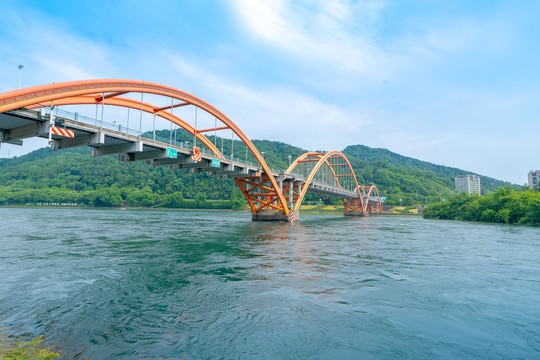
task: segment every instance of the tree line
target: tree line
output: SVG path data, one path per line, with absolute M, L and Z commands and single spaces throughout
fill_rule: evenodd
M 514 224 L 523 224 L 540 225 L 540 191 L 530 189 L 516 190 L 509 186 L 498 188 L 495 192 L 483 196 L 471 195 L 464 193 L 451 197 L 444 202 L 433 204 L 424 209 L 424 218 L 431 219 L 449 219 L 471 221 Z
M 189 207 L 205 207 L 228 206 L 235 208 L 247 207 L 247 203 L 233 180 L 219 178 L 200 173 L 192 173 L 188 170 L 172 170 L 165 166 L 149 166 L 143 162 L 120 163 L 113 155 L 94 158 L 90 157 L 90 149 L 83 147 L 52 152 L 47 147 L 13 159 L 0 159 L 0 204 L 21 204 L 43 202 L 75 202 L 91 206 L 115 206 L 119 204 L 144 206 Z M 401 156 L 384 149 L 375 149 L 360 145 L 348 146 L 343 152 L 349 159 L 361 185 L 376 184 L 387 205 L 414 206 L 437 202 L 454 194 L 454 174 L 468 173 L 460 170 L 432 164 Z M 279 142 L 264 140 L 253 140 L 260 153 L 264 152 L 264 159 L 271 168 L 285 170 L 289 164 L 289 154 L 293 160 L 308 150 Z M 255 162 L 255 158 L 245 150 L 245 145 L 241 141 L 209 136 L 209 140 L 227 155 L 231 154 L 240 159 Z M 342 199 L 322 196 L 309 192 L 305 201 L 322 201 L 328 204 L 340 204 Z M 489 178 L 482 178 L 483 192 L 489 192 L 504 184 L 504 182 Z M 184 131 L 178 131 L 175 137 L 178 141 L 193 141 L 193 136 Z M 169 140 L 169 131 L 157 131 L 157 135 Z

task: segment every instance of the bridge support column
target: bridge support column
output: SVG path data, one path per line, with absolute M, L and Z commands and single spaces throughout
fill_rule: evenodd
M 364 213 L 360 211 L 352 211 L 348 212 L 344 212 L 344 215 L 347 216 L 367 216 L 370 214 L 366 213 L 368 212 Z
M 272 209 L 261 209 L 256 214 L 252 213 L 252 221 L 276 221 L 291 222 L 291 214 L 294 213 L 294 221 L 299 220 L 300 214 L 299 210 L 291 210 L 288 215 L 278 210 Z

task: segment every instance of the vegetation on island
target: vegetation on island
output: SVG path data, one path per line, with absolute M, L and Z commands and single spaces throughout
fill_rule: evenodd
M 516 224 L 523 224 L 540 225 L 540 191 L 530 189 L 516 190 L 508 186 L 498 188 L 495 192 L 483 196 L 471 195 L 464 193 L 451 197 L 444 202 L 433 204 L 424 209 L 423 217 L 429 219 L 452 219 L 470 221 Z
M 118 161 L 115 155 L 92 158 L 88 147 L 54 151 L 43 148 L 22 156 L 10 159 L 0 159 L 0 205 L 73 204 L 98 207 L 131 206 L 181 208 L 245 209 L 248 204 L 232 179 L 220 178 L 202 173 L 193 173 L 188 170 L 172 170 L 165 166 L 149 166 L 143 161 L 126 163 Z M 454 176 L 471 173 L 461 170 L 429 163 L 395 154 L 385 149 L 376 149 L 361 145 L 353 145 L 342 151 L 348 157 L 361 185 L 376 184 L 387 205 L 417 206 L 437 202 L 454 194 Z M 294 159 L 307 151 L 281 142 L 254 139 L 254 144 L 263 155 L 270 168 L 285 170 L 289 164 L 289 155 Z M 224 154 L 233 154 L 241 160 L 255 161 L 252 155 L 246 152 L 244 143 L 209 136 L 209 140 L 215 143 Z M 308 193 L 304 203 L 339 205 L 342 200 Z M 506 183 L 482 176 L 482 192 L 490 192 Z M 179 131 L 174 136 L 179 141 L 193 141 L 192 136 Z M 169 140 L 169 131 L 157 131 L 158 136 Z

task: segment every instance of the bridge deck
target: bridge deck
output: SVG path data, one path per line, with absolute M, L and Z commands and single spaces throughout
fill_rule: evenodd
M 118 159 L 122 161 L 139 161 L 143 160 L 152 165 L 167 165 L 174 169 L 191 169 L 195 172 L 203 172 L 222 177 L 250 177 L 263 175 L 259 163 L 246 162 L 236 158 L 224 155 L 218 156 L 204 148 L 200 149 L 201 162 L 196 162 L 191 159 L 193 152 L 193 146 L 180 142 L 168 143 L 160 141 L 151 134 L 141 132 L 114 124 L 105 122 L 64 111 L 59 111 L 61 116 L 55 115 L 55 120 L 60 127 L 74 131 L 74 139 L 52 134 L 52 150 L 64 149 L 81 146 L 90 146 L 92 150 L 92 156 L 99 156 L 111 154 L 118 154 Z M 34 137 L 48 138 L 49 132 L 50 115 L 43 110 L 19 109 L 0 114 L 0 142 L 22 145 L 22 139 Z M 312 182 L 307 191 L 353 199 L 358 197 L 356 192 L 330 185 L 316 182 Z M 272 169 L 272 174 L 280 184 L 292 182 L 297 186 L 304 184 L 307 179 L 295 174 L 288 174 Z M 167 147 L 177 150 L 177 158 L 167 157 L 166 152 Z M 214 158 L 219 160 L 219 167 L 212 166 Z

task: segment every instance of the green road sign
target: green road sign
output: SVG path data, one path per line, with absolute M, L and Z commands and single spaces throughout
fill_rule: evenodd
M 177 150 L 172 148 L 166 148 L 166 157 L 173 158 L 177 158 Z
M 221 163 L 219 159 L 212 159 L 212 167 L 218 167 L 218 169 L 221 165 Z

